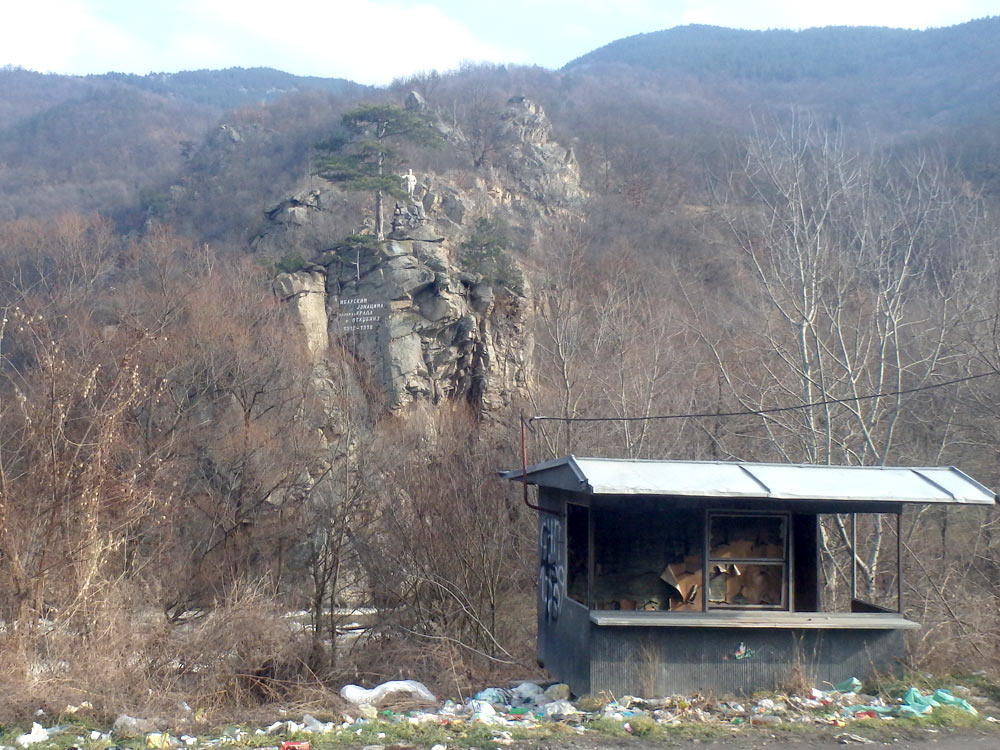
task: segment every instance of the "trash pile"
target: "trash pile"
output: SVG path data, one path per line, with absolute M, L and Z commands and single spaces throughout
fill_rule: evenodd
M 937 706 L 955 706 L 974 715 L 979 712 L 967 701 L 942 688 L 924 696 L 917 688 L 911 688 L 901 699 L 891 702 L 881 697 L 860 693 L 862 682 L 851 677 L 828 691 L 813 688 L 807 696 L 778 694 L 747 701 L 720 701 L 704 696 L 676 696 L 648 699 L 633 696 L 594 698 L 571 701 L 569 686 L 560 683 L 543 686 L 534 682 L 522 682 L 510 688 L 489 687 L 460 703 L 448 700 L 437 707 L 400 713 L 376 710 L 375 704 L 390 693 L 430 702 L 434 699 L 423 684 L 410 681 L 386 683 L 368 691 L 353 685 L 345 686 L 340 693 L 343 698 L 356 706 L 361 719 L 377 717 L 384 721 L 449 724 L 467 722 L 509 727 L 534 727 L 546 722 L 561 722 L 575 725 L 579 731 L 586 731 L 586 724 L 601 719 L 621 721 L 626 732 L 632 732 L 634 723 L 642 717 L 660 725 L 675 726 L 685 723 L 707 723 L 758 726 L 798 723 L 844 726 L 851 721 L 868 718 L 892 719 L 927 715 Z
M 617 698 L 604 694 L 572 701 L 569 686 L 559 683 L 546 685 L 524 680 L 509 688 L 489 687 L 460 702 L 449 700 L 440 702 L 423 683 L 410 680 L 390 681 L 370 689 L 346 684 L 339 693 L 352 708 L 330 721 L 321 721 L 306 712 L 300 721 L 286 720 L 252 730 L 236 727 L 226 728 L 213 737 L 168 734 L 156 721 L 120 715 L 110 732 L 90 731 L 76 740 L 106 743 L 113 750 L 126 738 L 139 739 L 151 750 L 188 747 L 207 748 L 224 745 L 254 744 L 257 750 L 310 750 L 310 744 L 302 735 L 351 733 L 360 737 L 368 729 L 366 737 L 386 737 L 379 729 L 392 724 L 455 726 L 466 724 L 491 725 L 496 744 L 512 744 L 511 728 L 533 728 L 555 722 L 566 724 L 579 733 L 591 731 L 600 720 L 620 722 L 625 733 L 643 734 L 652 726 L 676 726 L 689 723 L 715 724 L 736 730 L 748 726 L 775 726 L 788 723 L 842 726 L 860 719 L 890 720 L 925 716 L 939 706 L 952 706 L 976 716 L 978 712 L 969 700 L 952 694 L 957 691 L 993 711 L 997 709 L 962 686 L 923 694 L 915 687 L 894 701 L 861 693 L 862 683 L 853 677 L 827 691 L 814 688 L 806 695 L 775 694 L 742 701 L 722 701 L 706 696 L 673 696 L 651 699 L 628 696 Z M 78 726 L 62 725 L 46 728 L 35 721 L 29 731 L 15 738 L 15 747 L 0 746 L 0 750 L 23 750 L 65 732 L 80 731 Z M 865 739 L 846 733 L 838 736 L 845 742 L 859 742 Z M 366 745 L 364 750 L 384 750 L 381 745 Z M 987 715 L 986 720 L 998 724 L 998 719 Z

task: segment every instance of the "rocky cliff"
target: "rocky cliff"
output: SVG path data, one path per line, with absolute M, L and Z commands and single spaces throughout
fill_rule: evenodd
M 484 220 L 507 227 L 511 247 L 504 256 L 513 269 L 526 262 L 544 235 L 577 213 L 583 198 L 574 153 L 552 139 L 550 124 L 540 106 L 516 96 L 498 116 L 490 136 L 490 155 L 479 167 L 418 174 L 410 199 L 396 203 L 390 217 L 392 231 L 384 242 L 376 242 L 359 216 L 353 226 L 344 225 L 344 194 L 335 186 L 314 178 L 293 195 L 267 211 L 267 224 L 253 243 L 253 250 L 279 259 L 297 255 L 306 260 L 302 270 L 277 276 L 275 291 L 295 308 L 310 351 L 317 361 L 347 355 L 390 410 L 399 410 L 416 401 L 438 402 L 463 399 L 482 412 L 501 409 L 528 385 L 532 350 L 530 289 L 519 270 L 511 272 L 517 283 L 470 263 L 467 249 Z M 469 145 L 461 131 L 440 124 L 450 148 L 460 151 Z

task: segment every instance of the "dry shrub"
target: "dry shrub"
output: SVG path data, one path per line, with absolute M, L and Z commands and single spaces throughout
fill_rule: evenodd
M 917 581 L 909 593 L 907 615 L 921 623 L 922 629 L 907 633 L 907 653 L 910 667 L 945 674 L 984 670 L 1000 674 L 1000 598 L 987 588 L 976 585 L 974 578 L 962 580 L 954 576 L 942 575 L 931 580 Z
M 424 647 L 432 656 L 442 649 L 468 670 L 483 671 L 523 666 L 533 663 L 535 580 L 534 552 L 536 519 L 533 512 L 524 507 L 515 489 L 496 476 L 496 467 L 513 464 L 513 459 L 481 435 L 473 415 L 458 409 L 438 416 L 432 441 L 414 436 L 412 445 L 387 481 L 397 495 L 383 506 L 378 527 L 365 540 L 358 540 L 359 554 L 366 564 L 380 618 L 380 633 L 395 645 L 403 641 L 416 653 Z
M 25 719 L 41 706 L 51 715 L 63 713 L 68 705 L 90 701 L 96 716 L 111 719 L 123 712 L 141 716 L 159 716 L 169 720 L 185 717 L 181 703 L 213 712 L 250 707 L 277 700 L 315 699 L 316 681 L 302 668 L 309 638 L 286 612 L 266 581 L 238 584 L 203 617 L 175 625 L 124 584 L 117 587 L 101 602 L 91 604 L 97 613 L 86 629 L 58 621 L 32 637 L 9 632 L 0 643 L 0 671 L 7 676 L 0 707 L 0 720 Z
M 942 512 L 918 518 L 904 553 L 904 601 L 907 617 L 922 624 L 921 630 L 907 632 L 907 653 L 910 666 L 920 670 L 950 674 L 983 670 L 1000 675 L 1000 547 L 995 543 L 996 525 L 994 512 L 963 508 L 961 515 Z
M 246 706 L 281 699 L 303 680 L 309 681 L 309 675 L 302 669 L 310 646 L 308 637 L 285 610 L 269 585 L 257 582 L 238 586 L 204 618 L 177 630 L 170 642 L 174 661 L 184 667 L 176 672 L 182 690 L 201 706 Z

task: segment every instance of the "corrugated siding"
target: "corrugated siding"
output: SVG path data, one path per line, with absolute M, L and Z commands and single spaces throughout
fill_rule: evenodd
M 737 629 L 605 628 L 593 626 L 590 642 L 591 652 L 590 693 L 606 690 L 617 696 L 629 694 L 650 696 L 712 692 L 716 695 L 744 695 L 760 689 L 778 688 L 788 683 L 794 671 L 802 669 L 815 686 L 829 685 L 853 676 L 863 679 L 874 675 L 898 673 L 903 650 L 903 637 L 900 631 L 800 631 L 757 629 Z

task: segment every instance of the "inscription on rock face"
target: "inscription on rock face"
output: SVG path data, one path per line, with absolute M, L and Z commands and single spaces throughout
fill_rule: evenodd
M 336 320 L 339 330 L 344 333 L 361 334 L 374 331 L 384 322 L 388 306 L 386 302 L 375 301 L 367 297 L 339 298 L 339 309 Z

